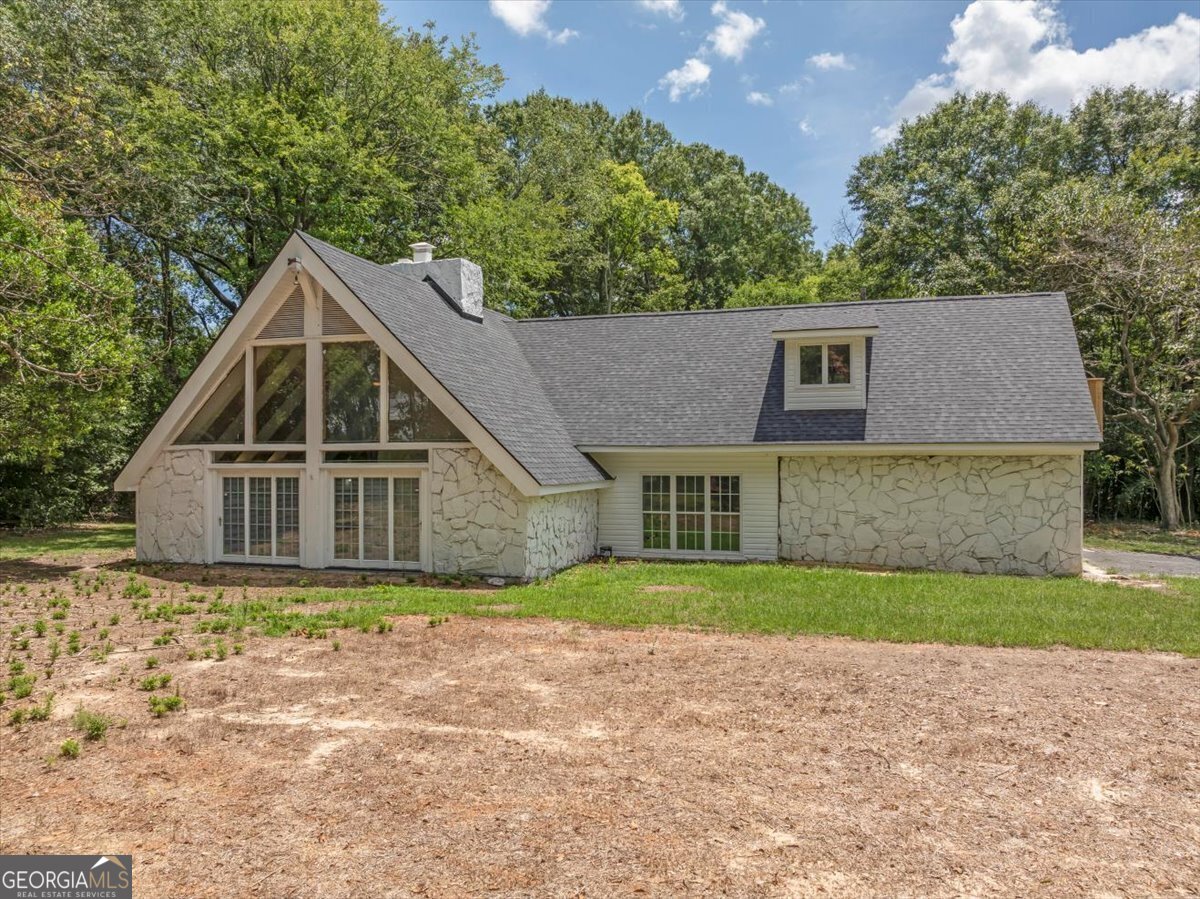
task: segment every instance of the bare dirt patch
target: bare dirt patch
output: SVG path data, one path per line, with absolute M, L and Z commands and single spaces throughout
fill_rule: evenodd
M 134 682 L 144 671 L 74 656 L 60 686 L 64 706 L 79 701 L 126 721 L 74 762 L 44 762 L 72 732 L 67 715 L 0 735 L 0 852 L 132 852 L 139 896 L 212 896 L 712 893 L 794 895 L 1188 894 L 1200 880 L 1200 663 L 1173 655 L 966 648 L 598 629 L 565 623 L 457 618 L 434 629 L 417 617 L 397 619 L 390 634 L 340 633 L 340 652 L 327 640 L 252 638 L 241 656 L 190 663 L 169 649 L 158 671 L 175 672 L 187 709 L 162 719 L 152 719 Z

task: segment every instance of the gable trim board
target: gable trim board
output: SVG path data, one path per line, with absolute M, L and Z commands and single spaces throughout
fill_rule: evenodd
M 1099 437 L 1065 298 L 1059 293 L 775 308 L 517 321 L 485 308 L 480 316 L 462 316 L 435 285 L 400 266 L 379 266 L 295 231 L 118 477 L 117 489 L 138 491 L 138 557 L 210 562 L 221 559 L 222 477 L 300 473 L 301 566 L 337 565 L 332 540 L 335 477 L 420 478 L 422 569 L 509 577 L 541 577 L 608 545 L 616 555 L 648 558 L 795 559 L 995 571 L 1074 573 L 1079 567 L 1082 520 L 1082 452 L 1097 447 Z M 212 450 L 268 448 L 254 443 L 186 445 L 171 444 L 241 357 L 246 380 L 255 378 L 253 346 L 305 344 L 306 410 L 303 463 L 246 465 L 216 463 Z M 325 445 L 322 406 L 324 344 L 371 340 L 466 438 L 466 442 L 391 444 L 386 437 L 386 373 L 380 374 L 380 441 Z M 679 523 L 676 489 L 691 503 L 704 483 L 706 546 L 729 545 L 714 529 L 720 486 L 696 475 L 740 478 L 737 551 L 644 549 L 643 504 L 642 477 L 670 476 L 670 529 L 694 539 L 693 524 Z M 854 343 L 852 382 L 859 390 L 829 392 L 831 408 L 792 410 L 786 399 L 786 352 L 800 342 L 835 339 Z M 328 464 L 322 450 L 408 448 L 428 450 L 427 463 Z

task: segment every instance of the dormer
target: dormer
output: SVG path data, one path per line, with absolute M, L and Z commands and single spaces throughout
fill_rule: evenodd
M 828 409 L 865 409 L 867 397 L 867 340 L 879 333 L 878 322 L 870 309 L 830 306 L 786 310 L 777 321 L 771 336 L 782 344 L 784 359 L 784 407 L 785 411 Z

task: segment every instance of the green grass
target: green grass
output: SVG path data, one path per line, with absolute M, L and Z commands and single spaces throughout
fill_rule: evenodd
M 1200 556 L 1200 530 L 1165 531 L 1152 524 L 1141 522 L 1097 522 L 1086 525 L 1083 544 L 1090 548 L 1123 551 L 1159 553 Z
M 133 551 L 135 539 L 135 529 L 132 523 L 115 523 L 36 531 L 0 530 L 0 562 L 49 556 L 61 561 L 96 553 Z
M 303 590 L 280 599 L 231 605 L 224 613 L 233 628 L 253 627 L 268 635 L 296 634 L 322 637 L 334 629 L 378 630 L 385 617 L 398 615 L 542 617 L 628 627 L 664 626 L 738 633 L 837 635 L 870 640 L 1034 647 L 1065 646 L 1122 650 L 1167 650 L 1200 657 L 1200 578 L 1174 578 L 1164 592 L 1067 578 L 1045 579 L 918 572 L 882 574 L 770 564 L 723 565 L 717 564 L 626 563 L 581 565 L 546 582 L 498 591 L 492 595 L 409 586 Z M 321 610 L 305 611 L 304 603 L 337 603 Z

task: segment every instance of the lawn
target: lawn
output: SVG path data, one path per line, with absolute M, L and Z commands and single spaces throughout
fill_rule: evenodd
M 128 526 L 0 538 L 0 797 L 0 853 L 94 852 L 132 852 L 145 895 L 371 895 L 380 891 L 375 859 L 389 857 L 388 883 L 406 895 L 759 894 L 768 883 L 798 895 L 1166 894 L 1197 879 L 1195 727 L 1200 711 L 1200 578 L 1168 580 L 1162 590 L 1080 580 L 866 572 L 778 565 L 603 563 L 582 565 L 542 583 L 495 589 L 470 579 L 434 576 L 412 584 L 400 573 L 134 563 Z M 1174 652 L 1043 651 L 1053 645 Z
M 1175 531 L 1165 531 L 1155 525 L 1142 522 L 1115 522 L 1094 522 L 1086 525 L 1084 537 L 1085 547 L 1097 549 L 1195 556 L 1200 557 L 1200 529 L 1183 529 Z
M 776 564 L 600 562 L 578 566 L 544 582 L 495 590 L 481 589 L 470 580 L 439 579 L 445 585 L 372 583 L 373 575 L 246 569 L 227 566 L 144 566 L 142 570 L 165 581 L 154 584 L 157 603 L 174 592 L 170 583 L 188 579 L 203 591 L 207 582 L 271 584 L 271 590 L 223 590 L 219 600 L 209 596 L 197 621 L 205 633 L 324 634 L 341 629 L 375 630 L 397 615 L 546 618 L 622 627 L 665 627 L 734 633 L 835 635 L 870 640 L 978 645 L 1172 651 L 1200 657 L 1200 578 L 1172 578 L 1159 590 L 1069 578 L 1047 579 L 924 572 L 887 573 Z M 110 525 L 0 539 L 0 559 L 50 556 L 57 562 L 127 554 L 132 538 L 131 525 Z
M 86 556 L 113 554 L 118 555 L 133 550 L 136 530 L 132 523 L 107 523 L 103 524 L 88 524 L 65 528 L 29 531 L 0 530 L 0 561 L 41 558 L 51 561 L 74 561 Z

